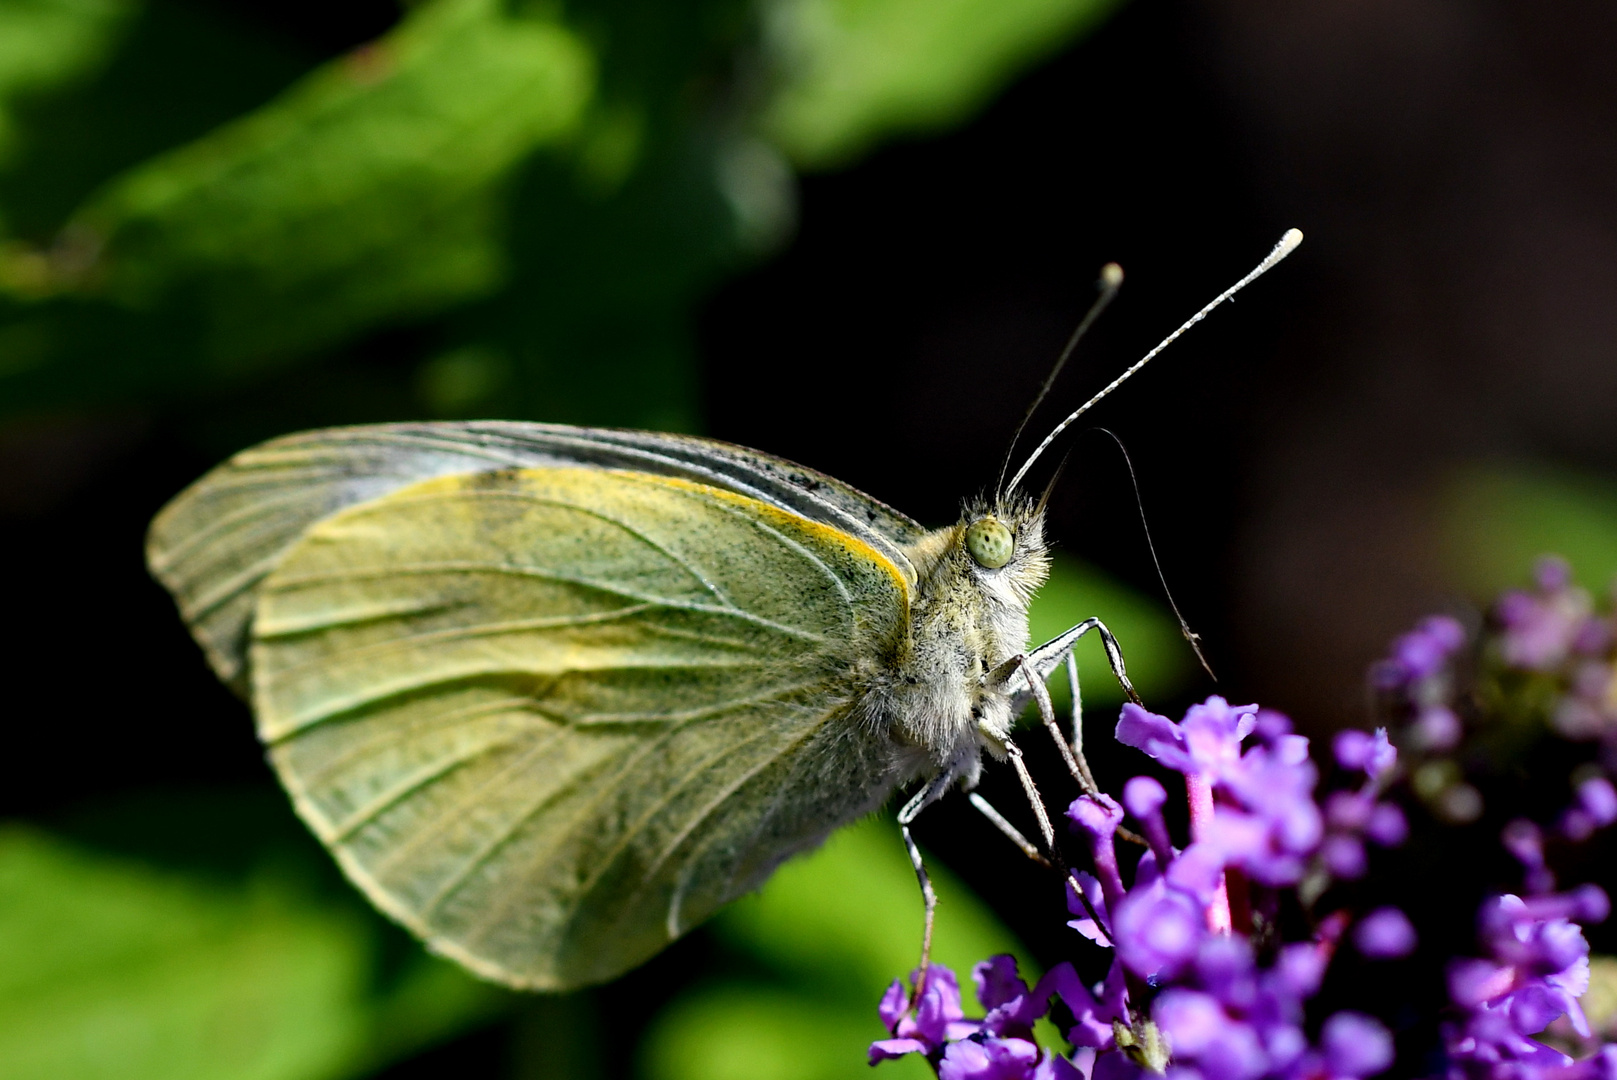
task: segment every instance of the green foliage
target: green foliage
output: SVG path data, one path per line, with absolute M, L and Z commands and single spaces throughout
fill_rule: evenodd
M 806 167 L 823 168 L 844 164 L 884 137 L 930 132 L 960 121 L 981 106 L 1018 71 L 1047 55 L 1116 6 L 1116 0 L 780 0 L 771 13 L 771 27 L 788 75 L 765 115 L 767 129 L 794 161 Z
M 1444 494 L 1441 523 L 1444 567 L 1454 578 L 1454 584 L 1482 603 L 1502 589 L 1522 585 L 1525 571 L 1539 555 L 1555 554 L 1568 559 L 1579 583 L 1595 591 L 1609 588 L 1617 576 L 1617 486 L 1607 479 L 1575 473 L 1541 465 L 1503 464 L 1490 467 L 1475 467 L 1454 476 Z
M 116 327 L 182 331 L 166 344 L 191 353 L 169 376 L 228 375 L 257 363 L 330 344 L 380 322 L 427 313 L 493 290 L 504 277 L 502 186 L 537 146 L 559 142 L 575 129 L 590 93 L 592 58 L 576 36 L 548 19 L 509 17 L 495 0 L 431 0 L 382 41 L 319 69 L 263 108 L 121 175 L 73 215 L 48 249 L 14 247 L 0 269 L 14 296 L 42 301 L 29 325 L 71 364 L 75 359 L 111 369 L 97 372 L 119 389 L 159 371 L 139 349 L 89 356 L 78 327 L 103 337 Z M 48 401 L 49 389 L 22 380 L 13 393 Z M 15 352 L 0 368 L 28 368 Z
M 311 61 L 280 42 L 258 34 L 200 5 L 173 0 L 36 0 L 0 4 L 0 20 L 13 20 L 0 31 L 0 49 L 18 46 L 0 65 L 9 72 L 14 92 L 0 94 L 13 136 L 8 154 L 0 154 L 0 205 L 10 236 L 47 245 L 75 210 L 116 174 L 192 141 L 264 103 L 310 69 Z M 45 80 L 18 79 L 18 58 L 48 74 Z M 73 49 L 71 57 L 58 53 L 66 45 Z
M 591 57 L 575 35 L 548 20 L 509 17 L 494 0 L 433 0 L 420 6 L 387 38 L 316 72 L 264 108 L 125 175 L 80 211 L 66 227 L 94 251 L 84 264 L 63 269 L 74 285 L 130 308 L 148 307 L 177 292 L 187 293 L 208 312 L 203 348 L 209 357 L 226 364 L 315 346 L 374 322 L 435 308 L 485 292 L 502 278 L 498 184 L 535 149 L 570 134 L 591 91 Z
M 719 983 L 684 998 L 660 1018 L 646 1049 L 645 1076 L 652 1080 L 832 1080 L 870 1075 L 864 1049 L 876 1038 L 884 1037 L 869 1000 L 859 1010 L 853 1002 L 837 1004 L 773 986 L 738 983 Z M 883 1063 L 881 1080 L 923 1080 L 933 1073 L 919 1058 Z
M 17 153 L 17 123 L 12 114 L 17 98 L 46 93 L 69 84 L 102 61 L 114 35 L 131 12 L 131 4 L 118 0 L 35 0 L 0 5 L 0 165 Z
M 505 1009 L 506 996 L 475 982 L 448 963 L 414 954 L 385 979 L 380 978 L 381 948 L 390 931 L 343 894 L 323 895 L 286 866 L 261 865 L 245 876 L 161 868 L 147 860 L 121 856 L 17 824 L 0 830 L 0 1047 L 0 1079 L 73 1080 L 95 1078 L 186 1080 L 295 1080 L 358 1075 Z M 216 827 L 237 826 L 236 843 L 251 845 L 252 822 L 230 813 L 231 800 L 210 804 Z M 116 811 L 148 825 L 159 821 L 127 805 Z
M 696 427 L 691 310 L 722 277 L 778 245 L 793 226 L 792 160 L 821 166 L 845 162 L 892 134 L 936 129 L 969 115 L 1017 70 L 1052 51 L 1102 14 L 1112 0 L 860 0 L 686 0 L 582 0 L 569 4 L 484 0 L 424 0 L 380 40 L 315 67 L 181 0 L 0 0 L 0 416 L 112 402 L 185 400 L 252 385 L 291 365 L 353 366 L 356 344 L 384 327 L 420 329 L 421 369 L 387 391 L 418 415 L 461 416 L 481 413 L 689 429 Z

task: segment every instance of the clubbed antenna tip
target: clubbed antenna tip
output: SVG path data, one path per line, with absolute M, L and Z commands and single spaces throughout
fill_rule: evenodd
M 1002 491 L 1008 492 L 1016 490 L 1029 469 L 1061 432 L 1140 369 L 1176 339 L 1207 316 L 1210 312 L 1274 266 L 1292 252 L 1301 243 L 1303 235 L 1299 229 L 1287 229 L 1277 244 L 1257 267 L 1205 306 L 1143 357 L 1120 375 L 1082 406 L 1059 423 L 1033 451 Z M 1109 264 L 1102 272 L 1103 283 L 1116 264 Z M 1117 279 L 1121 281 L 1121 269 L 1117 268 Z

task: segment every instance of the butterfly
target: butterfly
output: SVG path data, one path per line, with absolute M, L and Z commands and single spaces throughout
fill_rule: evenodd
M 931 912 L 934 900 L 908 827 L 922 808 L 955 786 L 974 787 L 985 756 L 1021 761 L 1011 727 L 1031 700 L 1053 726 L 1044 685 L 1083 634 L 1096 629 L 1130 693 L 1116 641 L 1093 619 L 1029 651 L 1027 609 L 1048 568 L 1043 502 L 1020 492 L 1028 467 L 1083 408 L 1059 425 L 994 497 L 969 501 L 957 522 L 934 530 L 831 477 L 764 453 L 699 437 L 518 422 L 398 423 L 286 435 L 235 455 L 176 497 L 152 522 L 146 555 L 217 675 L 250 702 L 270 761 L 300 816 L 377 908 L 480 976 L 515 987 L 555 991 L 605 981 L 639 964 L 731 900 L 758 887 L 781 862 L 922 780 L 899 819 Z M 1296 246 L 1294 230 L 1258 269 L 1201 311 L 1176 336 Z

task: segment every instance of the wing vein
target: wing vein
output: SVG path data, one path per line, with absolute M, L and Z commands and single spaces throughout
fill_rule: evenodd
M 716 606 L 682 601 L 615 586 L 592 579 L 547 571 L 536 567 L 523 567 L 469 560 L 446 560 L 441 562 L 402 564 L 396 566 L 366 567 L 317 574 L 287 575 L 278 579 L 277 587 L 284 589 L 362 580 L 370 578 L 383 579 L 406 574 L 427 574 L 443 572 L 483 572 L 510 575 L 573 585 L 632 600 L 672 609 L 737 618 L 785 634 L 818 643 L 825 641 L 823 636 L 778 622 L 734 606 Z M 260 638 L 281 636 L 278 630 L 258 633 Z
M 755 743 L 767 733 L 761 731 L 739 742 L 732 743 L 697 764 L 686 777 L 645 810 L 631 827 L 624 830 L 609 852 L 594 860 L 595 868 L 578 889 L 557 920 L 558 925 L 569 923 L 582 905 L 582 900 L 594 890 L 620 854 L 627 848 L 646 822 L 662 809 L 689 783 L 715 763 Z M 494 926 L 503 920 L 516 898 L 512 898 L 491 909 L 480 922 L 477 930 L 467 935 L 466 941 L 479 940 Z M 604 794 L 590 801 L 568 823 L 573 827 L 598 806 Z M 518 829 L 514 827 L 491 850 L 509 841 Z M 618 773 L 619 778 L 643 757 L 643 753 Z M 668 733 L 663 742 L 679 733 L 677 729 Z M 518 825 L 526 823 L 527 816 Z
M 330 837 L 322 837 L 329 843 L 342 843 L 349 839 L 361 828 L 412 794 L 487 755 L 518 740 L 520 733 L 507 733 L 458 753 L 447 756 L 409 775 L 356 810 L 335 827 Z M 548 732 L 536 739 L 535 745 L 524 753 L 536 752 L 555 740 L 557 734 Z
M 317 767 L 307 771 L 302 778 L 307 789 L 313 789 L 323 784 L 327 779 L 367 756 L 381 749 L 402 744 L 414 736 L 450 725 L 498 713 L 502 711 L 529 708 L 533 703 L 531 698 L 513 695 L 440 714 L 428 714 L 404 724 L 378 725 L 379 730 L 324 761 Z M 536 710 L 546 719 L 554 719 L 540 710 Z
M 736 607 L 724 593 L 701 572 L 666 546 L 620 519 L 596 509 L 574 502 L 537 495 L 531 492 L 504 490 L 469 490 L 458 488 L 450 491 L 404 496 L 389 501 L 390 508 L 416 503 L 426 503 L 442 501 L 463 501 L 470 498 L 525 502 L 570 510 L 614 526 L 639 540 L 691 575 L 721 603 L 730 608 Z

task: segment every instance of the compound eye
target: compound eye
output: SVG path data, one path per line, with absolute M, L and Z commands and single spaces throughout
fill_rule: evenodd
M 993 518 L 983 518 L 972 523 L 966 530 L 965 539 L 967 550 L 974 561 L 984 568 L 997 569 L 1009 562 L 1014 552 L 1014 537 L 1007 527 Z

